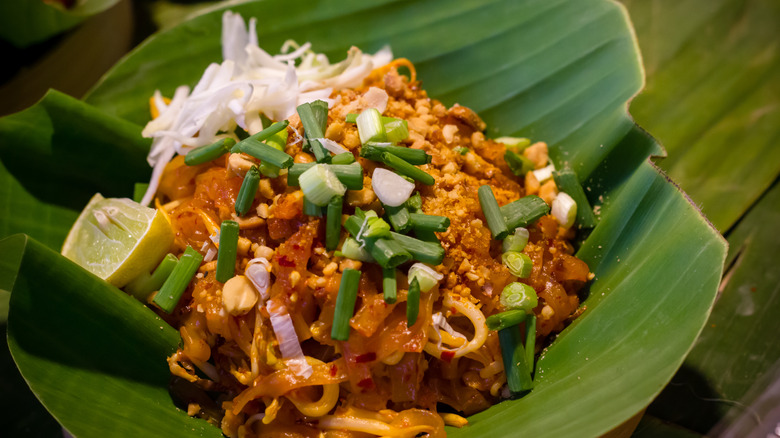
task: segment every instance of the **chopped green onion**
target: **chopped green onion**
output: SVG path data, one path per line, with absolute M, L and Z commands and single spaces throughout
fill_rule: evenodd
M 447 230 L 450 225 L 450 219 L 443 216 L 429 215 L 417 213 L 411 213 L 410 216 L 415 231 L 420 230 L 443 232 Z
M 509 229 L 513 230 L 518 227 L 526 227 L 548 213 L 550 209 L 546 202 L 536 195 L 529 195 L 505 205 L 501 207 L 501 212 Z
M 335 196 L 343 196 L 346 191 L 346 187 L 342 184 L 327 164 L 316 164 L 300 175 L 299 180 L 301 188 L 306 198 L 315 205 L 324 206 Z
M 145 302 L 149 294 L 160 289 L 175 267 L 178 263 L 178 259 L 175 255 L 168 253 L 151 274 L 144 273 L 132 280 L 124 289 L 140 301 Z
M 502 254 L 502 262 L 509 270 L 512 274 L 520 278 L 528 278 L 532 272 L 533 264 L 529 256 L 521 252 L 511 251 Z
M 385 221 L 381 218 L 377 217 L 372 217 L 368 219 L 365 229 L 361 235 L 369 238 L 388 237 L 390 232 L 390 225 Z
M 366 248 L 379 265 L 385 268 L 393 268 L 412 259 L 412 255 L 395 239 L 383 238 L 364 238 L 361 232 L 367 223 L 368 217 L 361 219 L 358 215 L 353 215 L 348 218 L 344 226 L 353 237 Z
M 239 126 L 236 126 L 235 130 L 234 128 L 234 133 L 239 140 L 240 141 L 245 139 L 249 137 L 250 135 L 249 133 Z M 268 124 L 267 125 L 264 121 L 262 126 L 267 126 L 271 124 L 270 120 Z M 238 152 L 231 149 L 231 150 L 232 154 Z M 263 117 L 261 114 L 261 119 L 262 121 Z
M 527 320 L 526 321 L 526 338 L 525 343 L 526 363 L 528 367 L 530 376 L 533 376 L 535 369 L 535 351 L 536 329 L 536 324 L 537 316 L 531 311 Z
M 517 148 L 521 150 L 529 146 L 531 143 L 530 139 L 526 138 L 518 137 L 499 137 L 493 141 L 504 144 L 508 147 Z
M 533 174 L 540 183 L 543 183 L 552 178 L 555 168 L 553 164 L 551 164 L 543 168 L 535 170 L 533 170 Z
M 529 233 L 527 229 L 522 227 L 517 227 L 513 234 L 507 236 L 502 243 L 502 248 L 503 252 L 515 251 L 520 252 L 524 249 L 527 244 L 529 237 Z
M 386 152 L 391 154 L 413 165 L 421 165 L 428 164 L 432 161 L 432 156 L 428 154 L 423 150 L 400 146 L 396 146 L 387 144 L 367 143 L 361 147 L 360 156 L 373 161 L 382 161 L 382 154 Z
M 293 158 L 284 152 L 257 140 L 252 136 L 238 143 L 237 145 L 240 151 L 279 168 L 287 168 L 293 165 Z
M 422 201 L 420 193 L 417 192 L 411 196 L 406 202 L 406 206 L 411 213 L 419 213 L 422 208 Z
M 346 152 L 335 155 L 331 158 L 331 163 L 335 165 L 347 165 L 355 162 L 355 156 L 350 152 Z
M 433 288 L 443 279 L 443 275 L 437 272 L 430 267 L 422 263 L 416 263 L 409 268 L 408 274 L 409 282 L 412 279 L 417 279 L 421 292 L 428 292 Z
M 492 190 L 489 185 L 482 185 L 478 190 L 478 196 L 482 210 L 486 218 L 487 224 L 491 232 L 493 239 L 503 240 L 509 232 L 509 230 L 505 219 L 496 200 Z
M 149 183 L 135 183 L 134 186 L 133 201 L 140 204 L 149 186 Z
M 364 144 L 373 141 L 382 142 L 386 140 L 386 134 L 384 124 L 383 124 L 380 112 L 374 108 L 369 108 L 364 110 L 357 116 L 356 121 L 359 135 L 361 143 Z
M 187 153 L 184 160 L 187 166 L 193 166 L 205 163 L 216 159 L 229 152 L 236 143 L 232 138 L 223 138 L 209 145 L 199 147 L 192 150 Z
M 275 134 L 286 128 L 290 123 L 286 120 L 282 122 L 274 123 L 268 127 L 253 135 L 243 138 L 231 148 L 230 152 L 235 153 L 239 152 L 241 147 L 242 142 L 251 139 L 257 142 L 261 142 L 266 140 Z M 240 139 L 243 135 L 239 135 L 239 128 L 237 128 L 236 132 Z M 245 131 L 241 130 L 245 133 Z
M 259 185 L 260 177 L 260 173 L 257 166 L 252 166 L 245 176 L 235 202 L 235 210 L 238 216 L 243 216 L 249 211 L 255 198 Z
M 429 242 L 438 244 L 440 241 L 436 235 L 434 231 L 425 230 L 414 228 L 414 236 L 418 239 L 424 242 Z
M 192 248 L 188 246 L 179 261 L 158 292 L 153 299 L 153 302 L 160 308 L 167 313 L 171 313 L 176 306 L 179 300 L 197 271 L 203 258 L 202 255 Z
M 284 151 L 288 136 L 287 130 L 282 130 L 267 139 L 265 143 L 270 146 L 280 151 Z M 265 162 L 261 162 L 259 166 L 259 170 L 264 176 L 274 178 L 278 177 L 280 169 L 272 164 Z
M 335 340 L 348 341 L 350 331 L 349 322 L 353 315 L 360 280 L 361 272 L 354 269 L 347 268 L 343 271 L 336 302 L 331 333 L 331 338 Z
M 538 305 L 538 298 L 534 288 L 526 284 L 519 282 L 514 282 L 505 286 L 500 296 L 500 302 L 503 307 L 508 310 L 521 310 L 530 311 Z
M 216 273 L 216 280 L 222 283 L 224 283 L 234 276 L 237 254 L 237 248 L 239 233 L 239 226 L 237 222 L 231 220 L 227 220 L 222 222 L 220 230 L 219 243 Z
M 551 213 L 563 228 L 569 228 L 574 225 L 577 215 L 578 206 L 571 196 L 564 192 L 560 192 L 552 202 Z
M 326 228 L 326 248 L 329 250 L 335 250 L 338 246 L 340 240 L 341 230 L 341 223 L 343 204 L 343 196 L 334 196 L 327 205 Z
M 432 185 L 435 183 L 435 179 L 431 175 L 400 158 L 388 152 L 384 152 L 381 156 L 381 161 L 388 166 L 396 170 L 399 174 L 407 176 L 426 185 Z
M 411 256 L 411 258 L 420 262 L 432 265 L 438 265 L 443 261 L 445 250 L 438 241 L 434 242 L 423 241 L 418 239 L 393 232 L 390 232 L 392 239 L 400 244 Z
M 350 190 L 361 190 L 363 187 L 363 170 L 359 163 L 354 163 L 347 165 L 341 165 L 331 164 L 327 166 L 346 187 Z M 289 168 L 287 176 L 287 182 L 288 186 L 300 186 L 299 178 L 303 173 L 318 163 L 295 163 Z
M 323 208 L 314 204 L 310 201 L 304 196 L 303 203 L 303 214 L 305 215 L 317 217 L 323 217 Z
M 404 204 L 408 199 L 415 188 L 415 181 L 410 181 L 390 170 L 378 167 L 374 169 L 371 180 L 371 186 L 378 199 L 384 204 L 390 206 L 399 206 Z
M 402 141 L 409 137 L 408 124 L 407 120 L 396 119 L 384 123 L 384 127 L 386 132 L 386 137 L 387 141 L 393 143 L 397 143 Z
M 374 258 L 370 254 L 366 249 L 361 247 L 359 242 L 352 237 L 348 237 L 344 242 L 341 249 L 340 254 L 342 256 L 353 260 L 357 260 L 363 262 L 375 262 Z
M 397 286 L 396 271 L 394 268 L 388 269 L 383 267 L 383 291 L 384 301 L 388 304 L 394 304 L 397 299 Z
M 420 296 L 420 286 L 417 278 L 415 276 L 410 283 L 407 295 L 406 309 L 407 321 L 407 327 L 413 326 L 417 320 L 419 312 Z
M 356 123 L 358 115 L 357 113 L 348 113 L 345 117 L 345 122 L 350 123 Z
M 327 103 L 321 100 L 302 104 L 297 107 L 298 114 L 304 129 L 305 136 L 308 141 L 317 162 L 320 163 L 330 157 L 330 153 L 321 144 L 318 140 L 311 140 L 314 139 L 323 138 L 327 123 L 328 108 Z
M 519 329 L 516 325 L 498 331 L 507 383 L 509 390 L 514 394 L 521 393 L 532 389 L 533 385 L 529 368 L 526 362 L 526 358 Z
M 532 161 L 526 157 L 522 155 L 516 153 L 510 150 L 506 150 L 504 156 L 505 161 L 510 169 L 514 175 L 519 176 L 524 176 L 528 172 L 534 170 L 534 165 Z
M 468 148 L 464 147 L 457 147 L 453 149 L 453 151 L 461 155 L 465 155 L 468 154 L 469 150 Z
M 486 325 L 491 330 L 500 330 L 517 325 L 525 320 L 528 314 L 525 310 L 509 310 L 507 311 L 492 315 L 486 318 Z
M 561 170 L 553 172 L 553 177 L 557 187 L 560 192 L 564 192 L 570 196 L 575 202 L 577 206 L 576 211 L 576 222 L 580 228 L 593 228 L 597 221 L 583 189 L 579 182 L 576 174 L 571 168 L 565 168 Z
M 402 205 L 395 207 L 383 205 L 389 221 L 395 231 L 401 233 L 405 233 L 412 227 L 411 217 L 408 209 Z

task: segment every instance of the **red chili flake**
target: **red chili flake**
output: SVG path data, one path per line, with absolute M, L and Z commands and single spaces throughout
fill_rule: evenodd
M 293 249 L 295 250 L 299 250 L 303 247 L 299 244 L 295 243 L 293 245 Z
M 357 363 L 361 363 L 372 362 L 377 359 L 376 358 L 376 354 L 373 352 L 363 354 L 359 355 L 355 358 L 355 362 Z
M 455 355 L 455 352 L 451 351 L 443 351 L 441 354 L 441 359 L 449 364 Z
M 373 379 L 371 378 L 367 378 L 358 382 L 358 386 L 364 389 L 369 390 L 367 389 L 372 389 L 374 385 Z
M 330 373 L 331 377 L 335 377 L 337 375 L 338 369 L 337 365 L 333 364 L 330 368 Z
M 451 307 L 450 311 L 453 315 L 458 313 L 457 308 L 453 306 L 454 307 Z
M 278 263 L 280 266 L 287 267 L 295 267 L 295 263 L 294 261 L 289 259 L 286 255 L 282 255 L 282 256 L 278 258 Z

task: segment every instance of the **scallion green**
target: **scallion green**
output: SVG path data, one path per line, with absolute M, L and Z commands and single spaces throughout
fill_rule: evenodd
M 367 238 L 371 238 L 388 237 L 390 232 L 390 225 L 385 221 L 381 218 L 375 217 L 370 217 L 363 231 L 362 236 L 365 236 Z
M 355 162 L 355 156 L 350 152 L 346 152 L 335 155 L 331 158 L 331 163 L 335 165 L 347 165 Z
M 382 142 L 386 141 L 386 133 L 380 112 L 374 108 L 369 108 L 364 110 L 357 116 L 356 121 L 361 144 L 365 144 L 372 141 L 377 142 Z
M 340 165 L 332 164 L 326 165 L 349 190 L 361 190 L 363 187 L 363 170 L 359 163 L 353 163 L 346 165 Z M 299 178 L 306 171 L 318 163 L 295 163 L 289 168 L 287 176 L 287 182 L 288 186 L 300 186 Z
M 257 166 L 252 166 L 246 174 L 243 181 L 236 199 L 235 206 L 235 210 L 238 216 L 244 216 L 250 209 L 254 200 L 259 186 L 260 176 L 259 170 Z
M 357 260 L 363 262 L 375 262 L 374 258 L 370 254 L 366 249 L 361 247 L 360 243 L 352 237 L 348 237 L 344 242 L 340 251 L 339 255 L 353 260 Z
M 124 289 L 141 302 L 145 302 L 149 294 L 160 289 L 178 263 L 178 259 L 175 255 L 168 253 L 151 274 L 144 273 L 132 280 Z
M 511 251 L 502 253 L 502 262 L 509 270 L 512 274 L 520 278 L 528 278 L 532 272 L 533 264 L 529 256 L 521 252 Z
M 516 153 L 510 150 L 506 150 L 504 156 L 505 161 L 510 169 L 514 175 L 519 176 L 524 176 L 528 172 L 534 170 L 534 165 L 532 161 L 526 157 L 522 155 Z
M 518 394 L 532 389 L 533 385 L 529 368 L 526 362 L 526 358 L 519 329 L 517 326 L 511 326 L 498 332 L 505 372 L 507 380 L 507 385 L 512 394 Z
M 300 185 L 305 197 L 314 204 L 321 207 L 327 205 L 330 200 L 335 196 L 343 196 L 346 191 L 345 185 L 341 183 L 335 174 L 327 164 L 316 164 L 300 175 L 299 180 Z
M 382 154 L 386 152 L 391 154 L 413 165 L 420 165 L 429 164 L 433 157 L 421 149 L 415 149 L 407 147 L 384 144 L 367 143 L 361 147 L 360 156 L 373 161 L 382 161 Z
M 523 310 L 509 310 L 496 314 L 492 315 L 486 318 L 486 325 L 491 330 L 500 330 L 517 325 L 524 321 L 529 314 Z
M 192 150 L 187 153 L 184 160 L 186 165 L 193 166 L 205 163 L 216 159 L 229 152 L 236 143 L 234 139 L 230 138 L 223 138 L 209 145 L 199 147 Z
M 549 213 L 550 209 L 546 202 L 536 195 L 529 195 L 500 207 L 503 217 L 509 230 L 513 230 L 518 227 L 526 227 L 545 215 Z
M 262 161 L 279 168 L 287 168 L 293 165 L 293 158 L 284 152 L 257 140 L 252 136 L 238 143 L 239 150 Z
M 288 136 L 287 130 L 282 130 L 268 138 L 265 142 L 268 145 L 280 151 L 284 151 Z M 261 162 L 258 167 L 260 172 L 266 177 L 275 178 L 279 176 L 280 168 L 267 162 Z
M 396 272 L 395 268 L 383 268 L 383 291 L 384 301 L 388 304 L 394 304 L 397 299 L 397 285 Z
M 401 233 L 405 233 L 411 229 L 412 224 L 409 210 L 403 205 L 395 207 L 384 205 L 385 212 L 390 223 L 395 231 Z
M 386 141 L 393 143 L 397 143 L 402 141 L 409 137 L 408 124 L 407 120 L 398 119 L 394 119 L 384 123 L 386 134 Z
M 341 224 L 343 204 L 343 196 L 334 196 L 327 205 L 326 226 L 326 246 L 327 250 L 335 250 L 338 246 L 340 239 L 342 225 Z
M 524 249 L 527 244 L 529 237 L 529 233 L 527 229 L 522 227 L 519 227 L 514 230 L 514 232 L 506 237 L 502 243 L 502 248 L 503 252 L 515 251 L 520 252 Z
M 443 278 L 443 275 L 437 272 L 430 267 L 422 263 L 416 263 L 409 268 L 408 275 L 409 281 L 416 279 L 422 292 L 427 292 L 434 288 Z
M 345 117 L 345 122 L 350 123 L 356 123 L 357 119 L 357 118 L 359 114 L 355 113 L 348 113 Z
M 323 147 L 319 141 L 312 139 L 323 138 L 327 123 L 328 109 L 327 103 L 321 100 L 317 100 L 312 102 L 302 104 L 297 107 L 298 114 L 304 129 L 304 134 L 314 155 L 317 162 L 321 163 L 330 157 L 329 151 Z
M 577 206 L 576 213 L 576 222 L 580 228 L 593 228 L 596 223 L 596 219 L 586 195 L 582 187 L 579 183 L 576 173 L 571 168 L 563 168 L 565 169 L 553 172 L 553 177 L 559 191 L 564 192 L 569 195 L 573 199 Z
M 508 310 L 519 310 L 530 311 L 538 305 L 538 298 L 534 288 L 526 284 L 519 282 L 513 282 L 505 286 L 500 295 L 500 302 L 503 307 Z
M 348 218 L 344 225 L 350 234 L 357 239 L 359 243 L 364 246 L 379 265 L 385 268 L 393 268 L 412 259 L 412 255 L 395 239 L 383 238 L 364 238 L 361 232 L 367 224 L 367 218 L 362 219 L 356 215 L 353 215 Z
M 525 351 L 526 363 L 529 370 L 529 374 L 533 377 L 535 370 L 535 351 L 536 329 L 536 324 L 537 316 L 531 311 L 526 322 L 526 330 Z
M 310 201 L 304 196 L 303 203 L 303 214 L 305 215 L 317 217 L 323 217 L 323 208 L 314 204 Z
M 429 215 L 417 213 L 411 213 L 410 218 L 415 231 L 420 230 L 440 232 L 446 231 L 450 225 L 450 219 L 443 216 Z
M 336 302 L 331 333 L 331 338 L 335 340 L 348 341 L 350 331 L 349 322 L 353 315 L 360 281 L 361 272 L 354 269 L 348 268 L 343 271 Z
M 482 185 L 478 190 L 478 196 L 482 210 L 486 219 L 489 230 L 490 229 L 493 239 L 502 240 L 506 237 L 509 232 L 507 224 L 498 204 L 491 188 L 489 185 Z
M 443 261 L 445 252 L 444 249 L 438 241 L 432 242 L 423 241 L 412 237 L 397 233 L 391 232 L 390 234 L 393 240 L 397 242 L 411 255 L 412 259 L 431 265 L 439 265 Z
M 216 277 L 217 281 L 224 283 L 234 276 L 237 256 L 237 249 L 239 233 L 239 224 L 235 221 L 227 220 L 222 222 L 220 229 L 219 244 L 217 260 Z
M 246 132 L 237 128 L 236 132 L 241 140 L 232 147 L 230 151 L 235 154 L 240 150 L 242 142 L 251 139 L 257 142 L 262 142 L 266 140 L 282 130 L 286 129 L 289 123 L 286 119 L 285 121 L 274 123 L 268 127 L 253 135 L 241 138 L 240 131 Z
M 426 185 L 432 185 L 435 183 L 435 179 L 429 174 L 419 168 L 400 158 L 388 152 L 384 152 L 381 156 L 381 161 L 388 166 L 396 170 L 399 174 L 407 176 Z
M 171 313 L 174 309 L 199 267 L 203 259 L 202 255 L 192 248 L 188 246 L 176 265 L 153 299 L 153 302 L 161 309 L 167 313 Z
M 410 283 L 407 295 L 406 309 L 407 321 L 407 327 L 413 326 L 417 320 L 419 312 L 420 298 L 420 286 L 417 278 L 413 278 Z

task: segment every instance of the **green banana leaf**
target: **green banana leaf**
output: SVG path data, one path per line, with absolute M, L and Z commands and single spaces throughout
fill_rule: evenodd
M 725 243 L 681 192 L 646 159 L 662 149 L 626 115 L 626 102 L 642 87 L 642 70 L 626 14 L 616 3 L 598 0 L 558 1 L 430 2 L 297 2 L 267 1 L 231 7 L 245 16 L 275 17 L 260 27 L 260 43 L 271 50 L 292 35 L 337 60 L 352 43 L 370 51 L 390 42 L 396 55 L 414 60 L 429 94 L 449 104 L 458 102 L 478 110 L 488 123 L 490 135 L 517 134 L 549 141 L 556 163 L 568 162 L 577 170 L 592 201 L 601 205 L 600 223 L 578 252 L 596 274 L 584 312 L 540 357 L 536 389 L 523 399 L 502 403 L 471 418 L 468 428 L 448 430 L 452 436 L 514 436 L 517 431 L 540 436 L 594 436 L 605 433 L 644 408 L 674 375 L 704 324 L 714 298 L 725 255 Z M 30 238 L 15 235 L 0 242 L 0 250 L 22 252 L 18 273 L 13 282 L 8 323 L 9 347 L 21 371 L 40 400 L 65 427 L 78 436 L 98 435 L 109 430 L 135 437 L 146 422 L 145 435 L 220 434 L 217 430 L 175 408 L 165 389 L 169 375 L 163 358 L 177 342 L 149 311 Z M 141 126 L 147 119 L 147 100 L 156 87 L 169 95 L 181 83 L 193 84 L 208 63 L 220 61 L 219 30 L 221 11 L 198 17 L 149 40 L 117 65 L 85 99 L 111 116 Z M 17 177 L 26 167 L 12 167 L 4 158 L 10 179 L 27 188 Z M 27 200 L 30 208 L 52 204 L 31 194 Z M 50 183 L 68 185 L 68 174 L 59 174 Z M 49 225 L 66 233 L 70 223 Z M 57 284 L 57 297 L 48 300 L 52 284 Z M 50 138 L 52 145 L 77 139 Z M 124 173 L 124 162 L 113 174 Z
M 41 0 L 7 0 L 0 3 L 0 38 L 9 42 L 18 48 L 24 48 L 58 34 L 71 28 L 89 17 L 105 10 L 116 4 L 120 0 L 85 0 L 76 2 L 73 8 L 67 9 L 59 5 L 53 5 L 45 3 Z

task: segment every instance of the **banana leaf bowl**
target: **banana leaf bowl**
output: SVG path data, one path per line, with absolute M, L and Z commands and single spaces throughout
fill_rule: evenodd
M 645 408 L 672 378 L 704 326 L 716 295 L 726 253 L 725 242 L 681 190 L 648 159 L 664 153 L 660 145 L 632 121 L 626 104 L 643 87 L 644 74 L 633 31 L 623 7 L 609 0 L 365 1 L 320 2 L 269 0 L 221 6 L 150 38 L 122 60 L 80 101 L 53 91 L 33 107 L 0 120 L 0 186 L 5 199 L 0 225 L 1 242 L 0 288 L 11 292 L 7 333 L 9 349 L 27 384 L 53 416 L 74 436 L 221 436 L 220 430 L 177 409 L 168 392 L 169 373 L 165 359 L 179 345 L 179 334 L 139 303 L 59 255 L 58 249 L 79 211 L 96 191 L 108 196 L 132 196 L 133 183 L 148 180 L 150 171 L 144 159 L 150 143 L 139 134 L 148 117 L 148 99 L 157 88 L 168 96 L 180 84 L 194 84 L 209 63 L 221 61 L 220 36 L 222 10 L 227 8 L 258 20 L 259 44 L 273 53 L 287 38 L 312 42 L 314 49 L 337 61 L 352 44 L 372 53 L 388 43 L 396 56 L 411 59 L 430 96 L 451 105 L 457 102 L 476 110 L 488 124 L 487 136 L 516 135 L 549 142 L 554 163 L 571 165 L 578 174 L 600 220 L 595 229 L 580 240 L 578 254 L 596 275 L 588 290 L 584 313 L 560 334 L 539 357 L 534 391 L 521 399 L 505 401 L 469 418 L 468 427 L 447 429 L 450 436 L 598 436 L 609 432 Z

